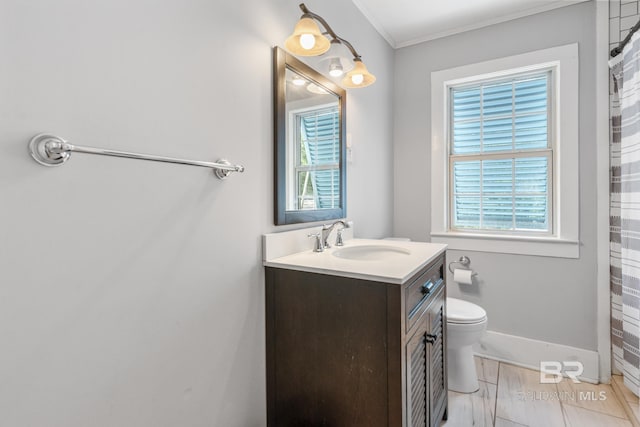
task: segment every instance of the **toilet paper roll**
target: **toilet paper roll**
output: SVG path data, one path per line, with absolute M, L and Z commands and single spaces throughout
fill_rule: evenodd
M 472 284 L 472 274 L 473 274 L 472 270 L 460 269 L 456 268 L 455 270 L 454 268 L 453 280 L 459 284 L 470 285 Z

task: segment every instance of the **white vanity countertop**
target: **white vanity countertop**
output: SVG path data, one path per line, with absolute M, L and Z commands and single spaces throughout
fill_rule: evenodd
M 263 261 L 264 266 L 317 273 L 397 284 L 402 284 L 422 268 L 432 261 L 446 250 L 447 245 L 443 244 L 390 240 L 360 239 L 350 239 L 345 241 L 344 246 L 326 249 L 320 253 L 309 250 L 271 259 L 267 259 Z M 353 259 L 348 259 L 336 256 L 334 253 L 343 249 L 358 246 L 389 247 L 400 250 L 406 253 L 391 254 L 388 259 L 369 260 Z

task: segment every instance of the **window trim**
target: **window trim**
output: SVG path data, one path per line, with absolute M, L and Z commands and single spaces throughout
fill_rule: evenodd
M 579 258 L 579 221 L 578 102 L 579 98 L 578 83 L 578 44 L 570 44 L 435 72 L 431 73 L 431 121 L 432 125 L 431 152 L 431 236 L 433 242 L 448 243 L 450 249 L 475 250 L 487 252 L 522 254 L 570 258 Z M 489 230 L 470 231 L 450 230 L 450 224 L 449 131 L 448 115 L 450 111 L 449 92 L 451 87 L 487 80 L 495 80 L 529 72 L 541 72 L 547 69 L 551 70 L 550 82 L 555 91 L 550 101 L 554 104 L 551 110 L 551 141 L 553 145 L 552 168 L 554 172 L 550 190 L 552 199 L 552 233 L 542 235 L 530 232 L 495 233 Z

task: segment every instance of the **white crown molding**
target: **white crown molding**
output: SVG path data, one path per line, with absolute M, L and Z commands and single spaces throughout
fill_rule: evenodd
M 362 4 L 361 0 L 351 0 L 369 22 L 383 38 L 387 41 L 390 46 L 394 49 L 398 48 L 397 44 L 393 38 L 384 28 L 377 19 L 374 18 L 372 13 Z
M 560 0 L 520 11 L 505 15 L 499 16 L 486 20 L 479 21 L 472 24 L 453 28 L 443 31 L 429 34 L 419 37 L 403 41 L 396 41 L 384 27 L 362 3 L 362 0 L 351 0 L 370 23 L 389 44 L 392 48 L 397 49 L 461 33 L 516 19 L 560 8 L 577 4 L 589 0 Z

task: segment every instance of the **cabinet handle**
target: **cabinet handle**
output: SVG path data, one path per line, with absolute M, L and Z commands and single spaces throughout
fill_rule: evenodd
M 438 337 L 438 335 L 436 334 L 426 334 L 425 338 L 425 342 L 432 344 L 435 343 Z
M 421 290 L 422 294 L 427 295 L 429 294 L 434 286 L 434 284 L 430 279 L 429 281 L 422 285 L 422 286 Z

